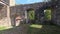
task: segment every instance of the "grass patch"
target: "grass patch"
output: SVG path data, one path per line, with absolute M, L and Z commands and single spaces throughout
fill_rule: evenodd
M 4 30 L 8 28 L 4 27 L 0 27 L 0 34 L 4 33 L 5 32 L 11 32 L 11 33 L 15 32 L 19 32 L 20 34 L 20 31 L 23 32 L 25 34 L 25 33 L 28 34 L 60 34 L 60 27 L 59 26 L 49 25 L 45 25 L 33 24 L 24 24 L 18 27 L 6 30 Z M 19 29 L 21 27 L 23 30 L 22 31 Z
M 60 34 L 60 27 L 59 26 L 49 25 L 43 25 L 33 24 L 29 26 L 28 30 L 28 34 Z
M 3 26 L 2 26 L 1 25 L 0 30 L 4 30 L 8 28 Z
M 30 27 L 35 28 L 42 28 L 42 25 L 41 25 L 34 24 L 30 25 Z

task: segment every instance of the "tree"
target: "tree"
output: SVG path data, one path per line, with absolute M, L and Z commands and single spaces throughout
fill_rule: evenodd
M 51 20 L 51 10 L 50 9 L 46 9 L 45 14 L 45 19 L 50 20 Z

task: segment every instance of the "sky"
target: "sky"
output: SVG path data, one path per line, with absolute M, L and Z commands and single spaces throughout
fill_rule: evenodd
M 15 0 L 16 4 L 29 4 L 38 2 L 42 2 L 44 0 Z

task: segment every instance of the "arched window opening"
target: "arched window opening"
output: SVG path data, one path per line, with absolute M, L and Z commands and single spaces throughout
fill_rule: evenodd
M 45 17 L 44 15 L 45 20 L 51 20 L 51 8 L 48 8 L 44 10 L 44 11 Z
M 34 23 L 35 17 L 35 13 L 34 9 L 28 9 L 27 12 L 27 21 L 30 23 Z
M 29 9 L 27 10 L 28 14 L 28 18 L 31 20 L 34 20 L 35 18 L 35 13 L 33 9 Z

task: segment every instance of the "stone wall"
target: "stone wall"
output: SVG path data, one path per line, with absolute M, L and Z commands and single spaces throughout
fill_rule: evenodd
M 56 3 L 56 1 L 53 3 L 53 2 L 48 2 L 47 4 L 46 2 L 34 3 L 34 4 L 16 5 L 16 6 L 12 6 L 10 8 L 7 8 L 7 7 L 4 8 L 0 11 L 0 15 L 1 17 L 0 18 L 1 27 L 3 24 L 4 26 L 11 26 L 11 25 L 16 25 L 15 21 L 16 22 L 16 19 L 19 15 L 18 22 L 20 20 L 21 21 L 22 19 L 21 17 L 24 16 L 24 20 L 26 16 L 25 16 L 25 10 L 27 14 L 27 10 L 32 9 L 35 11 L 35 15 L 38 19 L 41 19 L 42 18 L 42 14 L 44 18 L 44 10 L 48 8 L 52 8 L 52 20 L 54 24 L 60 25 L 60 0 Z M 9 3 L 9 1 L 5 0 L 7 2 Z M 39 21 L 43 21 L 43 20 L 39 20 Z M 40 16 L 37 16 L 39 14 Z M 11 19 L 11 21 L 10 20 Z M 9 23 L 9 22 L 11 22 Z M 7 10 L 8 10 L 8 11 Z M 20 19 L 21 18 L 21 19 Z M 7 24 L 7 25 L 6 25 Z
M 7 26 L 7 27 L 11 26 L 10 22 L 9 21 L 8 15 L 9 15 L 7 11 L 7 6 L 4 5 L 0 11 L 0 26 Z
M 26 11 L 26 14 L 28 12 L 27 10 L 32 9 L 34 10 L 36 15 L 40 14 L 39 18 L 38 18 L 38 16 L 37 17 L 38 19 L 41 19 L 42 16 L 44 12 L 44 9 L 46 9 L 46 7 L 48 8 L 48 7 L 51 7 L 51 3 L 42 2 L 42 3 L 35 3 L 36 4 L 16 5 L 16 6 L 12 6 L 12 7 L 10 7 L 10 10 L 11 12 L 10 13 L 11 18 L 14 18 L 17 14 L 19 14 L 19 16 L 24 16 L 24 17 L 27 17 L 25 16 L 25 11 Z M 41 21 L 43 21 L 42 19 Z M 43 12 L 41 13 L 41 12 Z M 42 10 L 43 10 L 43 11 Z M 13 17 L 12 17 L 13 16 Z
M 53 14 L 53 18 L 51 18 L 55 20 L 53 20 L 54 22 L 54 24 L 60 25 L 60 0 L 58 0 L 55 6 L 54 5 Z
M 37 15 L 39 11 L 39 14 L 44 10 L 48 8 L 52 8 L 52 20 L 54 24 L 60 25 L 60 0 L 58 1 L 46 3 L 45 2 L 41 3 L 30 4 L 22 5 L 18 5 L 10 7 L 11 8 L 10 12 L 11 10 L 11 16 L 15 15 L 19 13 L 20 14 L 21 13 L 25 14 L 25 10 L 26 11 L 29 9 L 35 9 L 33 10 L 37 13 L 34 13 Z M 38 18 L 38 17 L 37 16 L 37 18 Z

